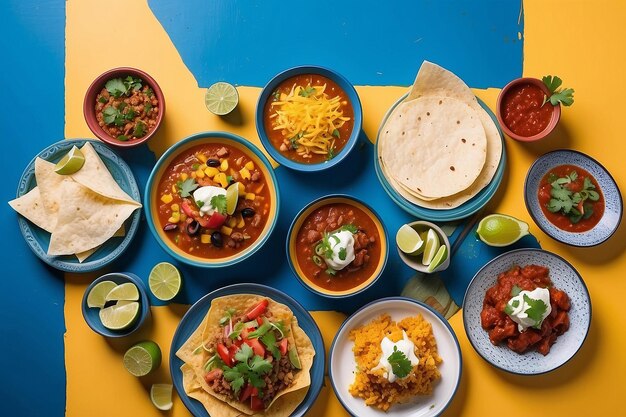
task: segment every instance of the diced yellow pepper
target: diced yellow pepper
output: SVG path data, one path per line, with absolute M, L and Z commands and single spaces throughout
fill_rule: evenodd
M 203 163 L 204 164 L 200 164 L 199 167 L 200 170 L 205 170 L 207 167 L 207 165 Z
M 237 224 L 237 218 L 235 217 L 230 217 L 227 222 L 227 223 L 230 228 L 234 228 Z
M 172 202 L 173 198 L 174 197 L 170 194 L 165 194 L 161 197 L 161 201 L 166 204 Z
M 188 178 L 188 174 L 184 172 L 180 174 L 180 177 L 182 181 L 184 181 Z
M 178 204 L 175 203 L 171 205 L 171 210 L 174 212 L 179 212 L 180 209 Z
M 191 172 L 191 177 L 195 179 L 197 175 L 195 171 Z
M 245 225 L 245 220 L 240 215 L 239 220 L 236 226 L 239 229 L 243 228 Z
M 196 176 L 199 178 L 204 178 L 205 176 L 205 172 L 200 169 L 199 168 L 196 172 Z
M 187 215 L 184 213 L 180 213 L 180 221 L 185 221 L 187 219 Z
M 208 158 L 203 153 L 199 153 L 198 152 L 197 157 L 202 163 L 206 163 Z
M 173 193 L 176 193 L 177 191 L 176 185 L 174 183 L 171 188 Z
M 239 171 L 243 179 L 245 179 L 249 180 L 251 177 L 250 171 L 245 167 L 244 167 Z
M 217 168 L 211 167 L 206 167 L 208 168 L 204 169 L 204 173 L 209 177 L 212 178 L 219 173 L 219 170 Z
M 223 159 L 221 162 L 219 169 L 223 172 L 228 170 L 229 166 L 229 163 L 227 159 Z
M 224 225 L 220 228 L 220 232 L 225 235 L 230 236 L 232 232 L 232 228 Z
M 172 214 L 168 220 L 169 223 L 178 223 L 180 220 L 180 213 L 178 212 L 172 212 Z
M 245 199 L 248 200 L 255 200 L 256 196 L 254 193 L 246 193 L 245 195 Z
M 242 195 L 245 193 L 245 185 L 241 182 L 239 182 L 238 185 L 238 192 L 241 196 Z
M 201 234 L 201 243 L 206 244 L 210 243 L 211 239 L 211 236 L 208 234 Z
M 253 161 L 250 161 L 245 164 L 245 168 L 246 168 L 251 171 L 252 170 L 254 169 L 254 165 Z
M 228 184 L 228 181 L 225 173 L 221 172 L 220 171 L 213 179 L 214 181 L 219 183 L 223 188 L 226 188 Z

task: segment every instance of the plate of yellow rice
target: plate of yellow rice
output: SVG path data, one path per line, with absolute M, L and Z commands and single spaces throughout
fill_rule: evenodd
M 456 393 L 460 381 L 462 364 L 460 346 L 453 330 L 445 318 L 424 303 L 404 297 L 392 297 L 378 300 L 366 305 L 352 315 L 342 324 L 331 346 L 329 362 L 329 375 L 334 391 L 344 407 L 351 415 L 360 417 L 375 416 L 438 416 L 444 411 Z M 407 353 L 400 356 L 397 345 Z M 387 356 L 391 350 L 393 355 Z

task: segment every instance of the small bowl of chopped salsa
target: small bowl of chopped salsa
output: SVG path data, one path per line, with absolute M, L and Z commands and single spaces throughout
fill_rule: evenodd
M 156 164 L 148 180 L 144 197 L 145 212 L 151 232 L 164 250 L 179 261 L 199 267 L 220 267 L 229 266 L 244 260 L 255 252 L 266 242 L 276 223 L 279 205 L 279 195 L 276 179 L 270 163 L 261 151 L 245 139 L 227 132 L 206 132 L 193 135 L 179 142 L 167 150 Z
M 524 77 L 513 80 L 502 89 L 497 100 L 497 119 L 503 131 L 510 137 L 516 140 L 526 142 L 536 141 L 544 138 L 552 132 L 558 123 L 561 115 L 561 108 L 559 102 L 555 105 L 545 99 L 552 94 L 543 81 L 535 78 Z
M 318 171 L 332 167 L 346 157 L 356 143 L 362 127 L 362 110 L 358 95 L 352 84 L 345 77 L 334 71 L 326 68 L 314 66 L 301 66 L 286 70 L 275 76 L 264 88 L 257 103 L 256 114 L 256 127 L 263 145 L 272 158 L 282 165 L 294 170 L 305 171 Z
M 95 79 L 88 89 L 83 104 L 84 117 L 91 131 L 101 140 L 111 145 L 119 147 L 133 147 L 145 142 L 151 138 L 159 128 L 165 112 L 165 102 L 163 93 L 156 81 L 148 74 L 138 69 L 127 67 L 122 67 L 107 71 Z
M 524 195 L 526 206 L 535 223 L 548 235 L 556 240 L 569 245 L 581 247 L 595 246 L 609 239 L 616 231 L 621 221 L 623 211 L 621 194 L 615 181 L 606 169 L 597 161 L 581 152 L 570 150 L 557 150 L 546 154 L 537 159 L 530 168 L 526 178 Z
M 344 297 L 360 293 L 373 285 L 383 272 L 388 257 L 388 239 L 386 230 L 379 216 L 367 205 L 354 197 L 343 195 L 328 195 L 312 201 L 300 211 L 290 226 L 287 239 L 287 256 L 291 269 L 299 280 L 306 288 L 319 295 L 334 298 Z

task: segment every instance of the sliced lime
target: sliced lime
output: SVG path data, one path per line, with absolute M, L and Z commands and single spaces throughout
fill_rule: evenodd
M 444 263 L 447 258 L 448 252 L 447 247 L 445 244 L 440 246 L 429 265 L 427 269 L 427 272 L 432 272 L 436 270 L 440 265 Z
M 437 233 L 434 229 L 428 229 L 425 246 L 423 254 L 422 264 L 426 266 L 430 265 L 436 253 L 439 249 L 440 245 L 440 241 L 439 237 Z
M 217 82 L 208 88 L 205 95 L 205 104 L 208 110 L 217 115 L 225 115 L 234 110 L 238 103 L 239 99 L 237 89 L 231 84 L 224 82 Z
M 129 348 L 124 355 L 123 362 L 125 367 L 128 372 L 135 376 L 145 376 L 160 366 L 161 360 L 161 351 L 158 345 L 152 341 L 143 341 Z
M 139 292 L 135 284 L 128 282 L 116 286 L 106 295 L 105 300 L 108 301 L 116 301 L 121 300 L 134 301 L 139 300 Z
M 135 322 L 139 315 L 139 303 L 135 301 L 127 301 L 123 300 L 111 306 L 104 308 L 99 311 L 99 317 L 104 327 L 111 330 L 122 330 L 130 326 Z
M 100 308 L 104 307 L 106 301 L 105 297 L 113 288 L 117 286 L 116 282 L 105 280 L 107 281 L 102 281 L 95 285 L 90 291 L 87 297 L 87 303 L 88 307 L 96 307 Z
M 232 215 L 235 212 L 237 205 L 239 194 L 239 183 L 235 182 L 228 187 L 226 191 L 226 199 L 227 205 L 226 210 L 228 215 Z
M 167 262 L 161 262 L 152 269 L 149 276 L 149 287 L 153 295 L 158 299 L 164 301 L 168 301 L 174 298 L 178 293 L 181 287 L 182 282 L 180 273 L 175 266 Z
M 171 409 L 173 405 L 172 400 L 172 396 L 173 384 L 152 384 L 150 392 L 150 397 L 153 404 L 160 410 L 166 411 Z
M 500 247 L 511 245 L 524 236 L 529 234 L 529 228 L 528 224 L 514 217 L 500 214 L 493 214 L 485 217 L 481 220 L 477 228 L 477 233 L 481 241 L 491 246 Z
M 55 165 L 55 173 L 62 175 L 69 175 L 74 173 L 81 169 L 85 162 L 83 153 L 77 146 L 73 146 L 69 152 Z
M 409 255 L 418 255 L 423 252 L 424 248 L 424 240 L 420 237 L 419 233 L 408 224 L 403 224 L 398 230 L 396 237 L 396 242 L 400 250 L 405 253 Z

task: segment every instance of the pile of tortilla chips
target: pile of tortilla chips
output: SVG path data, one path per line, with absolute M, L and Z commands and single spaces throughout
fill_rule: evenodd
M 124 222 L 141 204 L 135 201 L 120 188 L 91 144 L 88 142 L 81 148 L 85 161 L 81 169 L 70 175 L 61 175 L 54 172 L 55 164 L 39 158 L 35 159 L 35 174 L 37 186 L 26 194 L 9 202 L 11 207 L 32 222 L 51 234 L 50 243 L 47 251 L 47 255 L 75 255 L 81 263 L 111 237 L 124 235 Z
M 409 202 L 425 208 L 443 210 L 457 207 L 472 198 L 491 182 L 502 157 L 502 141 L 495 123 L 481 106 L 468 86 L 454 74 L 426 60 L 421 67 L 411 91 L 405 100 L 395 108 L 381 128 L 378 142 L 379 162 L 383 173 L 392 187 Z
M 315 354 L 315 350 L 311 341 L 304 331 L 298 326 L 298 322 L 292 311 L 286 306 L 269 299 L 268 312 L 271 313 L 272 320 L 281 321 L 286 324 L 290 324 L 290 331 L 287 336 L 291 346 L 296 345 L 302 369 L 295 374 L 295 379 L 289 387 L 276 395 L 267 409 L 262 412 L 255 412 L 247 405 L 214 392 L 205 381 L 204 377 L 207 372 L 204 367 L 207 362 L 214 354 L 207 351 L 210 338 L 217 332 L 224 331 L 219 322 L 227 309 L 234 308 L 240 313 L 247 311 L 267 297 L 249 294 L 235 295 L 220 297 L 213 300 L 210 308 L 200 325 L 175 354 L 185 363 L 181 367 L 184 391 L 190 397 L 200 401 L 211 416 L 230 417 L 249 415 L 280 417 L 287 417 L 295 410 L 304 399 L 311 383 L 310 372 Z

